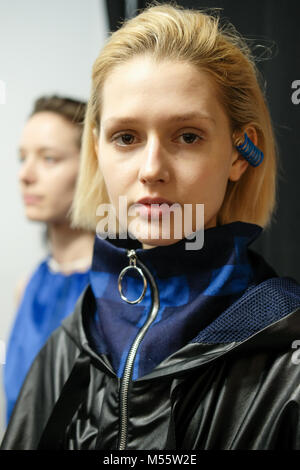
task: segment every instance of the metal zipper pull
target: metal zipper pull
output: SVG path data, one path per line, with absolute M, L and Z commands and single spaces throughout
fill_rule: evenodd
M 152 302 L 150 311 L 147 319 L 139 331 L 132 345 L 128 354 L 120 386 L 120 425 L 118 446 L 118 450 L 126 450 L 128 435 L 128 412 L 129 390 L 135 358 L 139 347 L 145 335 L 157 316 L 160 307 L 158 289 L 154 278 L 148 268 L 139 260 L 137 261 L 143 270 L 141 275 L 146 275 L 150 285 Z M 133 249 L 127 252 L 130 259 L 131 258 L 133 264 L 127 267 L 128 268 L 135 266 L 137 258 Z
M 127 251 L 127 255 L 129 258 L 129 266 L 125 267 L 121 272 L 118 279 L 118 287 L 120 295 L 122 299 L 123 300 L 130 304 L 133 304 L 140 303 L 144 297 L 147 289 L 147 281 L 145 276 L 143 272 L 140 268 L 136 266 L 136 259 L 137 259 L 136 255 L 135 250 L 132 249 Z M 135 300 L 130 300 L 123 294 L 122 285 L 122 280 L 127 271 L 131 270 L 129 269 L 134 269 L 138 271 L 138 272 L 142 278 L 143 282 L 143 290 L 139 298 Z

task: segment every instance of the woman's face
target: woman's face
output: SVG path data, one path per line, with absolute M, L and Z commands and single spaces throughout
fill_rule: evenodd
M 43 111 L 35 114 L 28 120 L 23 130 L 20 141 L 20 157 L 21 165 L 19 173 L 19 180 L 27 217 L 31 220 L 53 223 L 64 223 L 67 219 L 67 213 L 72 202 L 79 165 L 78 130 L 75 126 L 56 113 Z
M 216 218 L 223 201 L 227 185 L 228 179 L 237 180 L 246 168 L 248 163 L 241 158 L 233 147 L 228 119 L 218 99 L 212 79 L 205 73 L 186 63 L 164 61 L 157 64 L 149 57 L 136 57 L 112 70 L 103 87 L 100 133 L 96 143 L 99 165 L 102 172 L 110 200 L 118 215 L 119 196 L 127 196 L 127 209 L 131 206 L 139 208 L 134 219 L 136 229 L 130 230 L 146 247 L 174 243 L 188 234 L 184 230 L 184 222 L 189 217 L 187 224 L 192 224 L 192 232 L 202 227 L 196 217 L 196 204 L 204 204 L 204 228 L 216 226 Z M 174 217 L 170 217 L 170 236 L 166 240 L 164 236 L 163 217 L 169 210 L 151 209 L 149 204 L 154 203 L 158 204 L 166 201 L 168 205 L 178 203 L 177 211 L 183 215 L 181 235 L 175 233 Z M 185 205 L 192 207 L 192 219 L 184 209 Z M 155 238 L 151 235 L 150 222 L 156 227 Z M 133 206 L 143 199 L 147 198 L 142 206 Z

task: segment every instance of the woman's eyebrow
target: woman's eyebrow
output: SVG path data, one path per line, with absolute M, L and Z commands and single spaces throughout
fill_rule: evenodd
M 190 112 L 192 113 L 179 114 L 166 116 L 162 119 L 168 122 L 182 122 L 191 120 L 196 119 L 204 119 L 211 120 L 216 125 L 215 119 L 208 115 L 197 112 Z M 110 125 L 110 126 L 126 124 L 135 123 L 139 121 L 139 118 L 129 117 L 110 117 L 103 122 L 104 127 Z
M 48 146 L 41 146 L 43 147 L 39 147 L 36 149 L 38 152 L 51 151 L 57 151 L 58 149 L 59 148 Z M 19 150 L 19 154 L 20 153 L 26 152 L 26 148 L 21 147 L 17 150 Z

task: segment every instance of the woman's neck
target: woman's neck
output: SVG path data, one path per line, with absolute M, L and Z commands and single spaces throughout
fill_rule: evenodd
M 62 272 L 63 270 L 63 265 L 70 266 L 72 262 L 86 259 L 86 265 L 88 266 L 92 261 L 94 238 L 94 233 L 72 228 L 66 223 L 52 223 L 48 225 L 49 244 L 50 243 L 52 257 L 58 264 L 62 266 Z

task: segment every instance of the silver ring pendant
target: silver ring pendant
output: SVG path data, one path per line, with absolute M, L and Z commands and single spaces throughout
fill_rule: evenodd
M 130 304 L 136 304 L 141 302 L 145 295 L 147 287 L 147 281 L 142 270 L 135 265 L 131 265 L 126 267 L 121 271 L 121 272 L 118 279 L 118 287 L 121 298 L 125 301 Z M 142 293 L 138 299 L 134 300 L 130 300 L 123 294 L 121 282 L 126 272 L 131 269 L 134 269 L 138 271 L 138 272 L 141 276 L 143 281 L 143 289 Z

